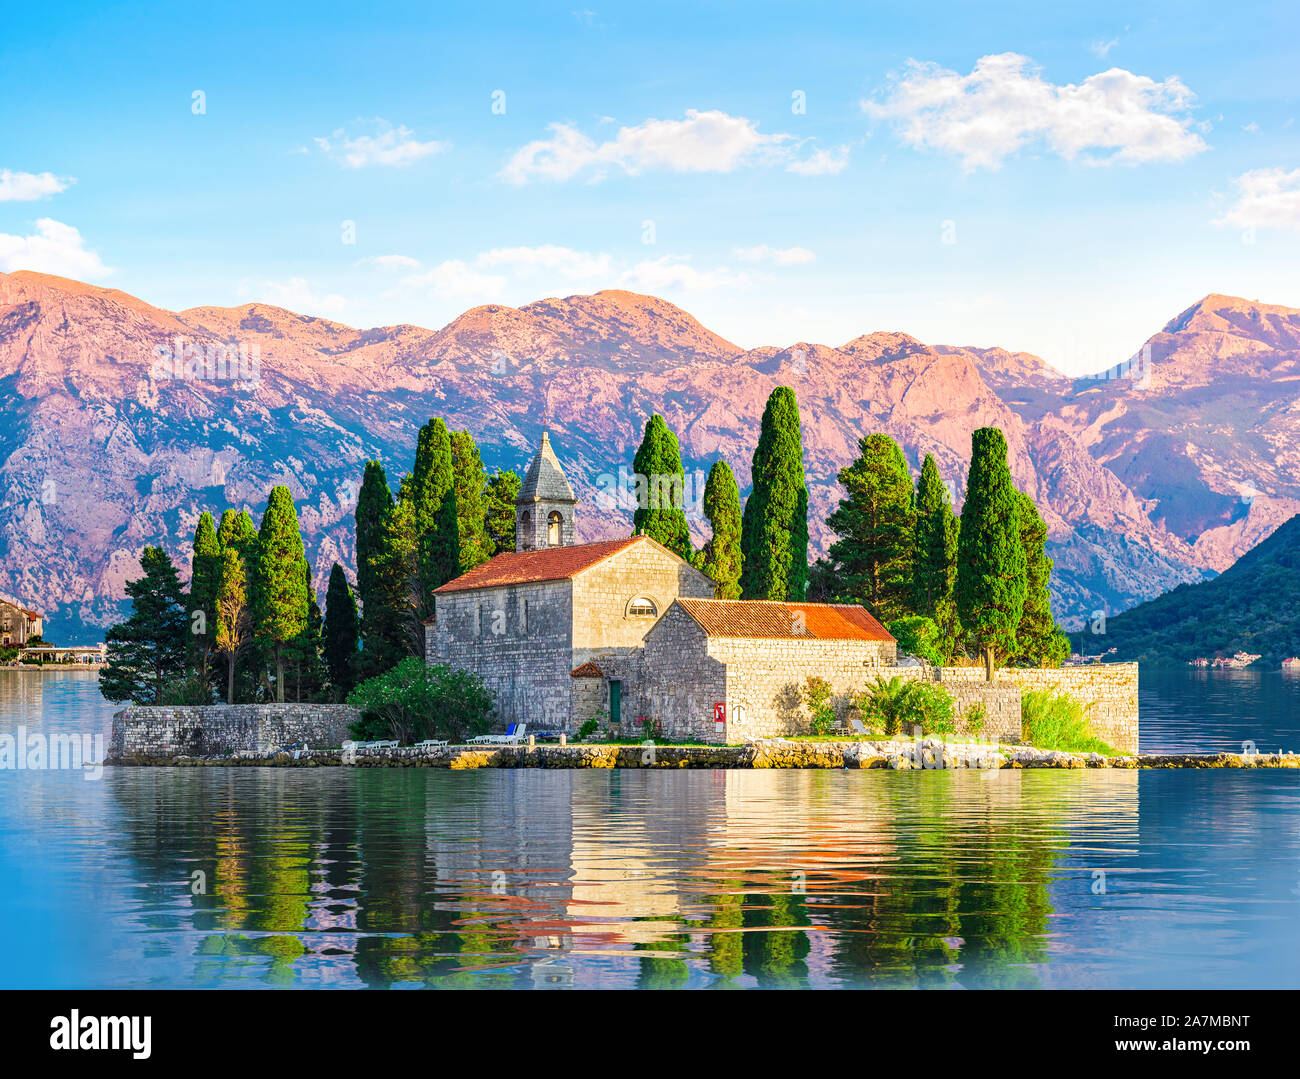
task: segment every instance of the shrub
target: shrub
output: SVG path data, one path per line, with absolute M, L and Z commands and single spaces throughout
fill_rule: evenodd
M 836 719 L 834 708 L 830 705 L 831 685 L 824 679 L 814 676 L 807 679 L 802 693 L 803 701 L 808 705 L 810 712 L 810 724 L 813 735 L 826 735 Z
M 601 721 L 601 717 L 592 717 L 583 722 L 576 733 L 576 740 L 581 741 L 585 741 L 591 737 L 597 730 Z
M 964 714 L 964 725 L 967 733 L 978 735 L 983 731 L 987 721 L 987 708 L 981 700 L 969 705 Z
M 458 744 L 470 736 L 485 732 L 495 714 L 494 694 L 477 675 L 445 666 L 428 666 L 418 657 L 408 657 L 389 670 L 360 684 L 349 696 L 347 703 L 362 713 L 362 719 L 350 728 L 354 737 L 367 739 L 378 737 L 395 738 L 404 744 L 430 737 L 445 738 Z
M 855 703 L 871 726 L 882 725 L 886 735 L 905 733 L 915 726 L 919 726 L 924 733 L 950 733 L 954 730 L 952 697 L 946 690 L 935 684 L 895 676 L 888 679 L 881 676 L 858 696 Z
M 888 632 L 897 639 L 899 652 L 920 658 L 934 666 L 944 666 L 946 658 L 941 649 L 941 634 L 938 625 L 931 619 L 920 616 L 912 615 L 893 620 L 887 626 Z
M 659 720 L 643 716 L 639 716 L 636 721 L 639 728 L 644 739 L 659 740 L 663 739 L 664 735 L 662 724 Z
M 213 703 L 213 691 L 210 685 L 195 672 L 191 672 L 186 678 L 170 682 L 163 686 L 160 703 L 166 705 L 207 705 Z
M 1022 728 L 1029 743 L 1036 748 L 1072 752 L 1093 752 L 1105 755 L 1116 755 L 1118 751 L 1096 736 L 1086 719 L 1087 706 L 1067 694 L 1047 689 L 1025 693 L 1022 700 Z

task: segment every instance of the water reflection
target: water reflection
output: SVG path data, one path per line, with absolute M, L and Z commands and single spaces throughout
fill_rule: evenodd
M 0 977 L 8 985 L 601 988 L 1209 986 L 1300 986 L 1300 775 L 1283 772 L 1052 772 L 940 773 L 839 772 L 303 770 L 110 768 L 97 783 L 64 772 L 0 776 L 0 920 L 10 940 Z M 107 721 L 92 684 L 58 680 L 16 686 L 0 677 L 0 720 L 74 729 Z M 1187 681 L 1185 715 L 1201 690 Z
M 782 988 L 814 984 L 1034 986 L 1048 953 L 1053 881 L 1073 830 L 1093 816 L 1110 828 L 1136 827 L 1137 774 L 1077 778 L 1040 773 L 906 775 L 893 773 L 285 771 L 205 770 L 116 770 L 111 777 L 111 829 L 120 830 L 134 871 L 161 894 L 130 916 L 135 928 L 154 932 L 167 948 L 193 944 L 192 983 L 213 986 L 252 977 L 271 985 L 309 983 L 499 987 L 598 984 L 668 987 L 702 984 Z

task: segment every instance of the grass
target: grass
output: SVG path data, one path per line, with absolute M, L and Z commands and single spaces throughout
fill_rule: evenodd
M 1120 752 L 1098 737 L 1087 722 L 1085 705 L 1067 694 L 1041 690 L 1025 693 L 1022 702 L 1022 730 L 1030 745 L 1038 749 L 1080 753 L 1096 753 L 1108 756 L 1117 756 Z

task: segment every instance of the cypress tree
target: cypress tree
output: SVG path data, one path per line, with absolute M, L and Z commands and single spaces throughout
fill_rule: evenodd
M 360 656 L 359 650 L 360 634 L 358 614 L 354 595 L 342 567 L 336 561 L 332 568 L 327 593 L 323 637 L 325 658 L 334 701 L 340 702 L 346 699 L 358 680 Z
M 274 662 L 276 701 L 285 701 L 285 662 L 290 646 L 307 627 L 309 612 L 309 592 L 304 566 L 304 548 L 291 492 L 287 487 L 278 484 L 271 491 L 258 535 L 254 597 L 254 630 Z
M 191 661 L 204 685 L 208 685 L 210 660 L 215 647 L 216 627 L 216 603 L 220 574 L 220 554 L 218 538 L 212 514 L 206 511 L 200 515 L 193 541 L 188 611 L 189 625 L 189 650 Z
M 380 615 L 374 628 L 375 650 L 371 653 L 371 640 L 367 637 L 364 660 L 368 676 L 386 671 L 406 657 L 422 654 L 425 589 L 420 547 L 416 527 L 416 506 L 408 476 L 400 483 L 399 496 L 386 520 L 386 528 L 381 545 L 382 556 L 377 565 L 375 602 Z
M 111 627 L 106 636 L 107 666 L 99 673 L 99 686 L 104 698 L 115 701 L 131 700 L 145 705 L 162 703 L 164 691 L 169 684 L 184 675 L 187 650 L 187 599 L 172 561 L 162 548 L 148 545 L 141 554 L 142 578 L 126 582 L 126 591 L 132 602 L 132 613 L 126 622 Z
M 684 509 L 685 481 L 678 440 L 660 415 L 654 414 L 647 422 L 642 441 L 634 458 L 634 470 L 637 488 L 637 506 L 633 515 L 634 533 L 641 533 L 651 537 L 684 559 L 691 557 L 690 537 Z
M 325 671 L 322 660 L 323 617 L 312 581 L 310 562 L 305 558 L 300 563 L 308 599 L 307 618 L 303 629 L 293 643 L 292 651 L 295 668 L 295 699 L 301 701 L 314 699 L 324 685 Z
M 363 669 L 367 674 L 377 674 L 385 669 L 391 654 L 390 630 L 396 622 L 394 613 L 385 609 L 383 596 L 391 591 L 380 586 L 381 567 L 391 561 L 385 545 L 389 532 L 389 520 L 394 510 L 394 500 L 382 463 L 373 460 L 366 463 L 355 514 L 357 573 L 356 595 L 361 607 L 361 631 L 364 648 Z
M 516 507 L 515 502 L 522 485 L 521 477 L 512 470 L 497 470 L 489 480 L 486 497 L 485 529 L 493 546 L 491 554 L 514 551 L 516 540 Z
M 256 558 L 257 531 L 248 512 L 228 509 L 222 514 L 218 534 L 221 556 L 221 572 L 218 591 L 216 649 L 226 662 L 226 703 L 235 704 L 238 665 L 245 656 L 252 658 L 252 668 L 256 669 L 263 660 L 253 634 L 252 609 L 252 592 Z M 256 677 L 245 677 L 251 700 L 256 687 Z
M 487 533 L 485 520 L 487 508 L 487 476 L 477 447 L 469 431 L 451 432 L 450 438 L 453 457 L 455 498 L 458 527 L 459 571 L 463 573 L 488 560 L 495 551 Z
M 1056 667 L 1069 655 L 1069 639 L 1056 625 L 1051 610 L 1050 577 L 1053 564 L 1045 549 L 1048 530 L 1032 499 L 1023 492 L 1018 492 L 1021 544 L 1024 550 L 1026 567 L 1026 594 L 1021 616 L 1016 632 L 1016 643 L 1012 661 L 1022 665 Z
M 910 613 L 916 518 L 913 503 L 913 485 L 902 450 L 892 438 L 879 432 L 859 439 L 859 457 L 837 475 L 847 494 L 826 522 L 840 538 L 828 550 L 837 580 L 836 591 L 868 606 L 878 619 L 885 623 Z
M 735 599 L 740 597 L 740 579 L 742 566 L 741 547 L 741 519 L 739 493 L 733 473 L 725 460 L 719 460 L 711 467 L 704 490 L 703 508 L 712 530 L 710 539 L 705 543 L 700 569 L 715 581 L 715 599 Z
M 958 525 L 951 506 L 949 493 L 941 481 L 937 465 L 932 455 L 926 454 L 917 482 L 915 502 L 916 524 L 913 581 L 913 608 L 917 614 L 933 620 L 940 631 L 940 647 L 949 657 L 955 649 L 960 635 L 954 596 L 956 572 Z
M 453 456 L 450 437 L 444 420 L 432 419 L 420 430 L 410 484 L 414 526 L 420 561 L 420 591 L 418 611 L 422 618 L 433 613 L 432 591 L 460 573 L 459 541 Z
M 782 386 L 772 392 L 764 410 L 759 440 L 753 458 L 751 495 L 746 499 L 742 521 L 742 595 L 745 599 L 804 600 L 808 576 L 807 488 L 805 480 L 798 408 L 793 389 Z
M 996 661 L 1014 650 L 1016 629 L 1021 619 L 1026 593 L 1025 551 L 1021 541 L 1018 493 L 1013 486 L 1007 459 L 1007 445 L 1003 433 L 998 428 L 978 428 L 972 435 L 972 456 L 958 539 L 958 562 L 955 593 L 960 622 L 985 663 L 986 677 L 991 681 Z

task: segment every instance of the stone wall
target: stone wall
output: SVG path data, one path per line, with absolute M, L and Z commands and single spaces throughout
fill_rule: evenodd
M 440 594 L 436 599 L 437 618 L 426 634 L 426 660 L 431 664 L 443 664 L 477 673 L 496 694 L 497 718 L 502 724 L 526 722 L 536 729 L 566 730 L 570 716 L 572 687 L 569 674 L 575 665 L 569 641 L 573 616 L 572 581 L 562 580 Z
M 714 723 L 713 703 L 727 701 L 727 670 L 710 652 L 708 639 L 702 627 L 680 606 L 672 606 L 646 637 L 643 664 L 643 682 L 642 707 L 646 716 L 661 722 L 665 736 L 673 739 L 706 742 L 726 741 L 723 725 Z
M 1066 693 L 1087 705 L 1087 718 L 1096 735 L 1123 753 L 1137 753 L 1139 749 L 1138 663 L 1130 662 L 1043 669 L 1001 668 L 995 672 L 995 682 L 1016 685 L 1022 693 L 1045 690 Z M 939 671 L 940 680 L 954 695 L 958 685 L 984 683 L 983 667 L 959 668 L 944 668 Z
M 286 745 L 303 742 L 312 747 L 341 746 L 350 736 L 348 727 L 359 719 L 356 710 L 342 704 L 288 703 L 259 705 L 163 706 L 129 706 L 114 714 L 108 757 L 114 759 L 137 757 L 224 756 L 240 752 L 267 755 Z

